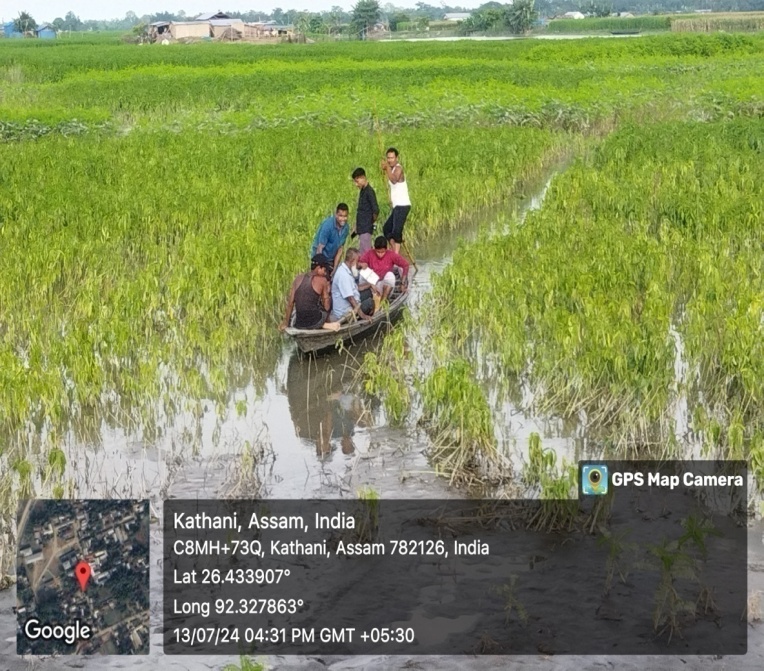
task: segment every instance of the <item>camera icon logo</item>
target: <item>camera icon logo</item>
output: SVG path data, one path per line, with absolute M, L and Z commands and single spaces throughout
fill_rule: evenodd
M 584 465 L 582 468 L 582 491 L 583 495 L 605 495 L 608 491 L 608 467 L 604 465 Z

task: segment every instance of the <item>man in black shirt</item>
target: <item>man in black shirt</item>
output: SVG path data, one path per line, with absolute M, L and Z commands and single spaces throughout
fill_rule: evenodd
M 352 178 L 360 191 L 359 196 L 356 219 L 356 227 L 352 237 L 359 236 L 359 250 L 361 254 L 372 248 L 372 236 L 374 232 L 375 223 L 379 214 L 379 208 L 375 192 L 368 182 L 364 169 L 359 167 L 353 171 Z

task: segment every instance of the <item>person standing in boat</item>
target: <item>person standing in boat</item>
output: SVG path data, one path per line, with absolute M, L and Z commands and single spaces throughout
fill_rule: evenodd
M 387 299 L 396 285 L 396 278 L 394 272 L 394 267 L 400 267 L 402 279 L 401 288 L 403 292 L 408 291 L 408 281 L 409 263 L 403 256 L 392 250 L 388 249 L 388 240 L 383 236 L 378 236 L 374 242 L 374 248 L 361 255 L 357 266 L 362 269 L 369 268 L 380 278 L 376 283 L 375 289 L 383 300 Z
M 408 191 L 408 187 L 403 168 L 399 161 L 399 151 L 391 146 L 386 153 L 386 158 L 381 161 L 381 168 L 388 180 L 392 210 L 383 227 L 383 234 L 392 244 L 392 250 L 398 253 L 403 242 L 403 228 L 411 208 L 411 204 Z
M 315 254 L 311 262 L 311 272 L 298 275 L 292 285 L 283 322 L 279 326 L 279 330 L 283 332 L 287 328 L 294 308 L 295 314 L 294 328 L 303 329 L 320 329 L 337 330 L 339 324 L 327 322 L 331 307 L 331 288 L 327 277 L 329 265 L 328 259 L 322 254 Z
M 355 248 L 349 248 L 345 255 L 345 261 L 337 267 L 332 283 L 331 295 L 332 299 L 332 310 L 330 319 L 334 322 L 339 322 L 348 312 L 352 312 L 362 319 L 369 320 L 374 311 L 374 302 L 370 285 L 364 283 L 359 287 L 357 264 L 360 252 Z
M 349 211 L 348 205 L 344 203 L 339 203 L 336 208 L 335 213 L 326 218 L 320 225 L 314 237 L 311 248 L 311 256 L 322 254 L 327 257 L 330 264 L 328 276 L 331 277 L 334 269 L 338 266 L 342 257 L 342 252 L 349 233 L 348 219 Z
M 356 225 L 352 237 L 359 236 L 359 250 L 362 255 L 372 247 L 372 237 L 379 212 L 379 208 L 375 191 L 369 183 L 364 169 L 359 167 L 353 171 L 352 178 L 359 191 L 359 197 L 356 218 Z

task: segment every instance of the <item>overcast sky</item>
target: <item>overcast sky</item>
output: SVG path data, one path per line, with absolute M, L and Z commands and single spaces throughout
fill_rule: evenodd
M 91 19 L 102 20 L 123 17 L 129 11 L 135 12 L 138 16 L 163 11 L 177 12 L 182 9 L 188 14 L 196 14 L 220 10 L 229 11 L 245 11 L 252 10 L 269 12 L 274 8 L 305 10 L 315 12 L 329 9 L 335 4 L 349 10 L 355 4 L 355 0 L 285 0 L 281 2 L 274 0 L 67 0 L 0 0 L 0 17 L 7 21 L 14 18 L 22 11 L 28 11 L 37 22 L 51 21 L 58 17 L 63 17 L 68 11 L 72 11 L 83 20 Z M 453 0 L 449 5 L 467 7 L 477 7 L 487 0 Z M 417 0 L 394 0 L 392 4 L 405 7 L 415 7 Z M 441 3 L 436 0 L 424 0 L 429 4 L 437 6 Z M 380 6 L 384 6 L 389 0 L 380 0 Z

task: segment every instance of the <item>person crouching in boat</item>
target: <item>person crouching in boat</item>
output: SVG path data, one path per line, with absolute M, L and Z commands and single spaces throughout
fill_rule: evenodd
M 332 303 L 331 322 L 338 322 L 350 312 L 364 320 L 369 320 L 374 311 L 374 302 L 370 284 L 363 282 L 359 285 L 357 264 L 359 256 L 358 248 L 349 248 L 345 254 L 345 261 L 335 269 L 331 291 Z
M 403 256 L 388 248 L 388 240 L 383 236 L 378 236 L 374 242 L 374 248 L 361 255 L 358 264 L 361 269 L 370 268 L 379 279 L 375 285 L 375 290 L 382 300 L 386 300 L 394 289 L 396 284 L 396 277 L 393 270 L 396 266 L 401 269 L 402 277 L 401 290 L 405 293 L 408 289 L 408 283 L 409 263 Z
M 339 324 L 327 321 L 331 308 L 331 287 L 327 277 L 331 263 L 324 254 L 316 254 L 311 259 L 311 273 L 303 273 L 297 276 L 292 285 L 283 322 L 279 326 L 279 330 L 283 332 L 289 324 L 293 309 L 295 313 L 294 328 L 301 329 L 320 329 L 335 330 L 339 329 Z

